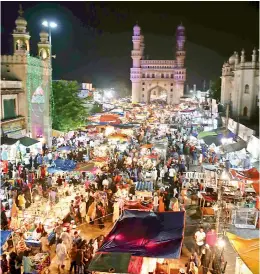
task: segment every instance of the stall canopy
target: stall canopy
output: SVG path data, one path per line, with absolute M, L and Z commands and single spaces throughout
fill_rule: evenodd
M 15 144 L 18 140 L 16 139 L 5 137 L 1 137 L 1 145 L 11 145 Z
M 26 146 L 24 147 L 29 147 L 35 144 L 41 142 L 37 140 L 29 137 L 26 137 L 26 136 L 19 139 L 21 145 Z
M 6 230 L 1 230 L 0 235 L 1 233 L 1 254 L 3 251 L 3 247 L 4 245 L 11 235 L 12 231 Z
M 158 258 L 171 258 L 175 259 L 180 257 L 183 238 L 185 212 L 164 212 L 160 213 L 131 210 L 125 210 L 109 234 L 108 234 L 98 252 L 116 252 L 129 253 L 135 256 L 151 257 Z
M 259 238 L 251 239 L 244 239 L 237 236 L 231 233 L 227 232 L 227 236 L 230 242 L 238 254 L 239 256 L 247 266 L 252 272 L 254 274 L 258 274 L 259 272 L 259 262 L 260 264 L 259 257 Z
M 248 180 L 256 182 L 260 181 L 259 180 L 259 175 L 260 175 L 257 169 L 256 168 L 252 168 L 247 170 L 242 171 L 234 170 L 235 169 L 230 169 L 230 172 L 233 178 L 239 179 L 242 180 Z
M 242 150 L 242 149 L 247 147 L 247 143 L 245 141 L 241 140 L 239 142 L 231 144 L 225 145 L 223 146 L 223 150 L 228 153 L 231 152 Z
M 110 273 L 128 273 L 128 266 L 130 261 L 131 255 L 132 254 L 124 253 L 125 254 L 119 253 L 108 254 L 98 253 L 100 254 L 96 254 L 94 258 L 92 259 L 90 264 L 88 268 L 89 271 L 105 272 Z

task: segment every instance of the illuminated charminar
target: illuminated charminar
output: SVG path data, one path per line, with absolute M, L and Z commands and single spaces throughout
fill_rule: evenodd
M 160 99 L 164 95 L 168 104 L 176 104 L 180 103 L 180 99 L 184 93 L 184 83 L 186 79 L 186 69 L 184 65 L 186 52 L 184 47 L 186 39 L 185 34 L 185 28 L 181 25 L 177 27 L 176 36 L 176 60 L 144 60 L 144 50 L 145 46 L 144 41 L 144 37 L 139 26 L 135 25 L 133 29 L 133 34 L 132 38 L 133 44 L 133 48 L 131 55 L 133 61 L 130 75 L 130 79 L 132 83 L 132 102 L 142 102 L 149 103 L 152 97 Z

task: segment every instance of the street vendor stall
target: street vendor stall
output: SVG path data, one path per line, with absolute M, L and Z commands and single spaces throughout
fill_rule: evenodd
M 50 257 L 48 253 L 39 253 L 34 256 L 30 257 L 31 260 L 34 265 L 34 270 L 32 274 L 43 274 L 47 271 L 50 264 Z

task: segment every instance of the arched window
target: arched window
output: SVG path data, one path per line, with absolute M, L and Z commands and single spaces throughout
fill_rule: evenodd
M 248 116 L 248 108 L 245 106 L 243 110 L 243 116 Z
M 246 83 L 244 93 L 249 94 L 249 85 L 247 84 Z

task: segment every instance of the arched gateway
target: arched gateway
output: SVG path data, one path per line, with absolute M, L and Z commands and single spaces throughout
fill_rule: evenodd
M 133 29 L 133 35 L 132 39 L 133 43 L 133 49 L 131 53 L 133 61 L 133 65 L 131 69 L 131 74 L 130 76 L 132 84 L 132 102 L 144 102 L 148 103 L 152 101 L 151 98 L 158 94 L 159 101 L 162 92 L 166 93 L 166 102 L 169 104 L 176 104 L 180 103 L 180 99 L 183 95 L 184 91 L 184 83 L 186 79 L 186 70 L 184 67 L 185 53 L 184 47 L 186 38 L 185 37 L 185 29 L 182 25 L 178 26 L 176 36 L 176 60 L 144 60 L 144 38 L 141 34 L 141 29 L 137 24 Z M 156 94 L 154 94 L 155 91 L 151 94 L 153 90 L 157 90 Z

